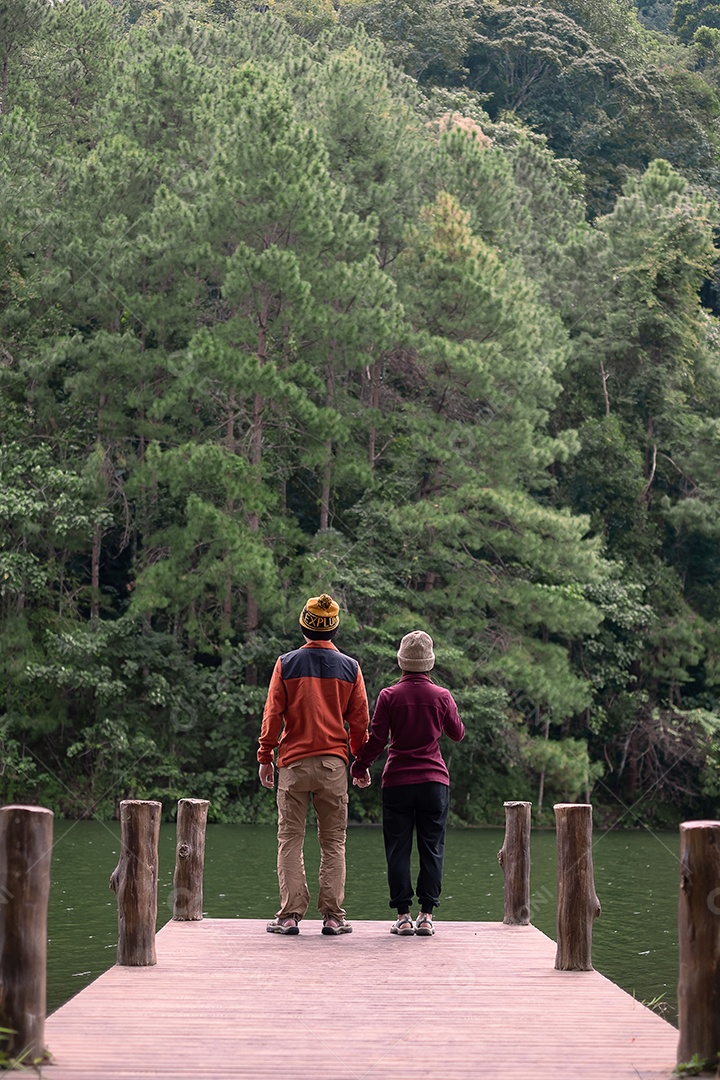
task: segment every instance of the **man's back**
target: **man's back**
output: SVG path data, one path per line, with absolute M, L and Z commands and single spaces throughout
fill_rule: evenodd
M 258 754 L 260 782 L 266 787 L 274 787 L 274 749 L 278 747 L 278 879 L 281 905 L 276 918 L 266 925 L 270 933 L 296 935 L 308 907 L 309 897 L 303 855 L 308 805 L 312 795 L 321 852 L 318 907 L 323 917 L 322 933 L 328 936 L 352 932 L 343 908 L 345 880 L 345 847 L 348 799 L 348 731 L 353 754 L 357 755 L 366 739 L 369 720 L 366 692 L 358 661 L 338 651 L 332 642 L 339 626 L 339 605 L 326 593 L 309 598 L 298 619 L 307 644 L 279 657 L 274 667 L 264 712 Z
M 367 731 L 367 700 L 358 661 L 340 652 L 331 641 L 310 641 L 300 648 L 279 657 L 272 676 L 264 712 L 258 760 L 272 761 L 272 750 L 278 745 L 278 765 L 282 767 L 307 757 L 325 755 L 339 756 L 348 763 L 348 724 L 352 752 L 356 755 L 365 739 Z

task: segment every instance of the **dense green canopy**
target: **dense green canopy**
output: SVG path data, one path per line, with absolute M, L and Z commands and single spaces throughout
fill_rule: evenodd
M 426 628 L 436 641 L 437 678 L 452 689 L 467 725 L 467 740 L 449 749 L 455 819 L 473 823 L 501 821 L 503 799 L 530 798 L 545 817 L 553 801 L 591 798 L 606 823 L 712 815 L 720 790 L 720 330 L 715 309 L 715 236 L 718 226 L 718 47 L 700 6 L 676 8 L 677 38 L 645 28 L 625 4 L 577 1 L 510 6 L 455 0 L 204 2 L 0 1 L 0 799 L 44 802 L 69 816 L 112 815 L 120 798 L 210 798 L 213 821 L 267 821 L 274 807 L 257 783 L 255 751 L 267 681 L 277 654 L 301 644 L 297 616 L 306 597 L 327 590 L 342 604 L 340 647 L 360 658 L 371 699 L 396 675 L 396 643 L 409 629 Z M 376 818 L 380 801 L 377 787 L 351 795 L 355 818 Z

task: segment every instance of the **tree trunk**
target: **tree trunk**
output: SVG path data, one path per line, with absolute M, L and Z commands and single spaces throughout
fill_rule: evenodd
M 173 921 L 201 921 L 203 917 L 202 909 L 203 901 L 203 877 L 206 830 L 209 802 L 205 800 L 187 798 L 179 800 L 178 807 L 176 838 L 176 861 L 174 877 L 174 896 Z
M 226 411 L 225 442 L 227 448 L 230 453 L 235 454 L 237 447 L 235 432 L 236 402 L 235 388 L 231 387 L 229 394 Z M 231 635 L 232 627 L 233 590 L 232 575 L 229 573 L 226 578 L 222 608 L 221 635 L 226 638 Z M 226 504 L 225 510 L 230 518 L 234 512 L 234 501 L 231 497 Z M 229 550 L 226 554 L 226 561 L 230 564 L 230 553 Z
M 370 405 L 372 409 L 379 410 L 380 406 L 384 364 L 384 353 L 380 359 L 376 360 L 371 366 L 370 370 L 371 374 L 371 388 Z
M 654 423 L 653 418 L 651 415 L 648 419 L 646 434 L 645 461 L 644 466 L 644 474 L 647 478 L 650 470 L 650 446 L 653 439 L 654 431 Z
M 250 463 L 253 467 L 256 477 L 260 481 L 262 455 L 264 399 L 260 395 L 256 395 L 254 401 L 254 420 L 250 448 Z M 248 638 L 254 637 L 257 633 L 259 625 L 259 612 L 257 603 L 250 587 L 248 587 L 246 608 L 245 631 Z M 246 685 L 257 685 L 257 670 L 255 664 L 248 664 L 246 672 Z M 260 520 L 258 514 L 253 511 L 248 516 L 248 524 L 251 531 L 258 532 L 260 528 Z
M 381 369 L 382 361 L 378 360 L 367 368 L 368 377 L 370 385 L 369 404 L 374 413 L 378 410 L 380 401 Z M 371 470 L 375 469 L 377 458 L 377 432 L 374 417 L 368 433 L 368 459 Z
M 498 854 L 498 860 L 504 873 L 504 915 L 503 922 L 508 925 L 528 925 L 530 921 L 530 854 L 531 802 L 523 801 L 510 801 L 504 803 L 506 818 L 506 828 L 503 846 Z
M 538 817 L 541 815 L 543 806 L 546 771 L 544 767 L 540 774 L 538 793 Z M 549 741 L 549 735 L 550 723 L 549 718 L 546 721 L 544 731 L 544 738 Z
M 537 803 L 538 817 L 541 815 L 543 806 L 544 794 L 545 773 L 545 769 L 543 769 L 540 774 L 538 789 L 538 801 Z
M 12 1058 L 26 1055 L 26 1065 L 45 1057 L 44 1031 L 46 1003 L 47 939 L 47 918 L 53 833 L 53 813 L 41 807 L 11 805 L 0 809 L 0 1025 L 12 1031 L 3 1047 Z
M 321 487 L 319 529 L 321 532 L 327 530 L 329 526 L 329 521 L 332 472 L 332 439 L 327 439 L 325 443 L 325 459 L 324 463 Z
M 255 393 L 253 400 L 253 416 L 250 434 L 248 459 L 255 477 L 260 483 L 263 448 L 265 399 L 260 393 Z M 263 367 L 267 360 L 267 327 L 270 298 L 265 296 L 259 316 L 259 323 L 256 349 L 259 366 Z M 259 625 L 259 613 L 257 603 L 250 587 L 247 596 L 245 627 L 246 636 L 250 638 L 256 636 Z M 257 685 L 257 665 L 249 664 L 246 671 L 246 684 Z M 248 515 L 248 524 L 251 531 L 259 533 L 260 525 L 259 515 L 252 510 Z
M 16 596 L 16 610 L 18 614 L 21 614 L 25 606 L 25 594 L 21 589 Z M 27 553 L 28 547 L 27 538 L 23 536 L 21 547 L 23 553 Z
M 162 804 L 156 801 L 124 800 L 120 804 L 121 838 L 121 852 L 118 864 L 110 877 L 110 887 L 117 895 L 119 936 L 117 952 L 117 964 L 125 966 L 152 966 L 156 964 L 155 934 L 157 917 L 158 851 Z
M 637 791 L 638 781 L 638 750 L 634 731 L 630 740 L 628 750 L 627 767 L 628 771 L 627 790 L 630 799 L 634 800 Z
M 250 442 L 250 452 L 249 456 L 250 464 L 254 467 L 254 471 L 257 479 L 260 480 L 260 467 L 262 460 L 262 455 L 264 431 L 264 418 L 265 400 L 260 394 L 256 394 L 254 398 L 253 411 L 253 425 Z
M 250 588 L 248 586 L 246 604 L 246 617 L 245 621 L 246 639 L 251 639 L 256 635 L 259 627 L 259 610 L 257 602 Z M 245 676 L 244 681 L 246 686 L 258 686 L 258 671 L 256 662 L 248 662 L 245 667 Z M 256 720 L 255 712 L 246 715 L 246 721 L 245 725 L 246 731 L 254 731 Z
M 678 916 L 679 956 L 678 1011 L 679 1028 L 678 1063 L 690 1061 L 695 1053 L 702 1060 L 706 1069 L 715 1069 L 720 1063 L 720 821 L 691 821 L 680 824 L 680 886 Z
M 609 417 L 611 413 L 610 406 L 610 402 L 607 388 L 608 374 L 606 371 L 602 359 L 600 362 L 600 367 L 605 407 L 605 415 Z
M 91 559 L 91 620 L 96 623 L 99 618 L 100 610 L 100 585 L 99 581 L 100 573 L 100 563 L 102 539 L 102 527 L 97 524 L 93 536 Z
M 0 116 L 4 115 L 6 111 L 6 100 L 8 81 L 9 60 L 7 55 L 3 57 L 1 69 L 0 70 Z
M 229 574 L 225 580 L 225 585 L 222 608 L 222 614 L 220 630 L 222 638 L 229 638 L 232 632 L 232 609 L 233 603 L 232 578 Z M 225 556 L 229 559 L 229 553 Z
M 225 440 L 227 448 L 234 453 L 236 448 L 235 429 L 235 415 L 236 411 L 235 388 L 233 387 L 230 391 L 227 405 L 225 433 Z
M 324 458 L 321 488 L 319 523 L 319 531 L 326 531 L 329 526 L 330 503 L 332 484 L 333 444 L 332 439 L 328 438 L 325 442 L 324 451 Z M 335 375 L 332 361 L 334 356 L 331 352 L 330 361 L 326 366 L 326 406 L 330 409 L 334 407 L 335 397 Z
M 592 970 L 592 928 L 594 921 L 601 913 L 601 907 L 595 892 L 592 857 L 592 806 L 587 804 L 556 804 L 554 808 L 557 828 L 557 871 L 558 889 L 557 912 L 557 948 L 555 968 L 559 970 Z

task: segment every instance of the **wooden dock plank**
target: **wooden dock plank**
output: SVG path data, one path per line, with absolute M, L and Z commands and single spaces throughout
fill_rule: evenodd
M 357 922 L 352 936 L 322 937 L 319 921 L 304 921 L 299 937 L 269 936 L 259 920 L 206 920 L 200 923 L 168 923 L 157 937 L 158 966 L 150 968 L 113 968 L 47 1019 L 46 1040 L 56 1064 L 47 1072 L 49 1080 L 204 1080 L 263 1080 L 283 1076 L 297 1080 L 529 1080 L 669 1080 L 675 1063 L 678 1031 L 597 972 L 555 972 L 555 943 L 533 927 L 510 927 L 495 923 L 441 923 L 434 938 L 399 938 L 389 934 L 389 922 Z

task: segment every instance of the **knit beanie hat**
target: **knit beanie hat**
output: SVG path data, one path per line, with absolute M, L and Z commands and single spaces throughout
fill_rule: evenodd
M 398 664 L 405 672 L 428 672 L 433 668 L 435 661 L 432 638 L 426 633 L 422 631 L 414 631 L 409 633 L 402 638 L 397 656 Z
M 339 605 L 328 595 L 324 593 L 317 597 L 312 597 L 308 599 L 301 613 L 299 620 L 300 625 L 306 635 L 312 639 L 321 639 L 333 636 L 339 625 Z

